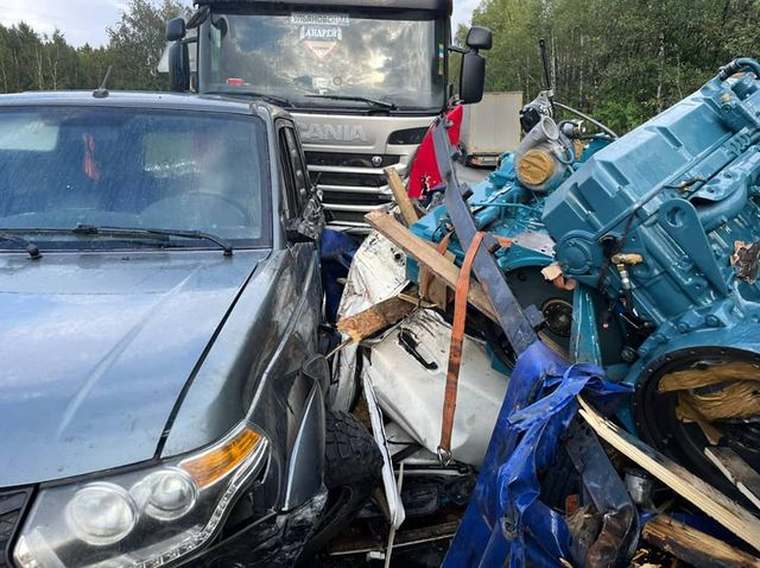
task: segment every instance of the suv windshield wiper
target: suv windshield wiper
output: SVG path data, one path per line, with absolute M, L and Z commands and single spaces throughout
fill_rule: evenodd
M 269 103 L 288 108 L 293 106 L 292 102 L 287 98 L 274 95 L 244 90 L 238 90 L 234 91 L 209 91 L 205 94 L 228 96 L 241 96 L 257 98 L 261 99 Z
M 30 241 L 20 236 L 13 234 L 8 230 L 2 230 L 0 233 L 0 241 L 4 241 L 16 243 L 23 246 L 32 259 L 38 259 L 42 256 L 40 252 L 39 247 Z
M 201 231 L 191 231 L 164 229 L 129 228 L 115 227 L 101 227 L 93 225 L 80 224 L 70 231 L 75 234 L 85 235 L 128 236 L 148 237 L 152 236 L 177 237 L 191 239 L 204 239 L 214 243 L 221 247 L 224 251 L 224 256 L 231 256 L 233 253 L 233 248 L 227 241 L 220 237 L 212 234 Z
M 397 110 L 398 106 L 393 103 L 373 98 L 360 96 L 342 95 L 320 94 L 310 94 L 305 96 L 308 98 L 315 98 L 336 100 L 351 101 L 363 102 L 373 106 L 389 110 Z

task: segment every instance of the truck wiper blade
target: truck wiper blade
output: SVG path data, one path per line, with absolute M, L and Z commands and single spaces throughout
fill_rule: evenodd
M 30 241 L 22 237 L 12 233 L 7 230 L 2 230 L 0 233 L 0 241 L 13 242 L 23 246 L 32 259 L 38 259 L 42 257 L 39 247 Z
M 241 97 L 241 96 L 261 99 L 269 103 L 284 107 L 292 107 L 293 103 L 287 98 L 274 95 L 244 90 L 237 90 L 235 91 L 209 91 L 205 94 L 228 96 L 226 97 Z
M 214 243 L 221 247 L 224 251 L 224 256 L 231 256 L 233 253 L 233 248 L 227 241 L 220 237 L 203 231 L 191 231 L 167 229 L 130 228 L 120 227 L 101 227 L 93 225 L 80 224 L 70 231 L 75 234 L 90 235 L 119 236 L 154 236 L 175 237 L 191 239 L 203 239 Z
M 316 98 L 336 100 L 351 101 L 363 102 L 373 106 L 379 107 L 390 110 L 395 110 L 399 107 L 393 103 L 368 97 L 345 95 L 317 94 L 306 95 L 307 98 Z

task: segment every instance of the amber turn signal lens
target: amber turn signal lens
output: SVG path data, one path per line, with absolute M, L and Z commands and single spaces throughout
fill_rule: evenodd
M 261 435 L 250 429 L 244 428 L 226 441 L 202 454 L 182 462 L 179 467 L 188 473 L 194 480 L 200 489 L 209 487 L 232 471 L 248 457 L 262 441 Z

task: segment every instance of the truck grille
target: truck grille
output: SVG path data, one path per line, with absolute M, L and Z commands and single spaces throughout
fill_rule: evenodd
M 361 167 L 370 168 L 374 167 L 371 161 L 373 155 L 368 154 L 348 153 L 311 152 L 307 152 L 306 155 L 309 165 L 320 166 L 355 167 Z M 401 157 L 397 155 L 382 155 L 383 162 L 379 168 L 384 168 L 398 163 Z
M 370 230 L 364 219 L 365 214 L 385 206 L 393 200 L 383 169 L 394 165 L 401 175 L 405 177 L 407 167 L 406 158 L 398 155 L 381 155 L 382 161 L 379 166 L 372 164 L 373 154 L 317 152 L 306 152 L 306 158 L 312 181 L 316 183 L 323 194 L 324 207 L 332 221 L 331 228 L 356 233 L 366 233 Z
M 12 554 L 11 545 L 12 541 L 15 536 L 21 522 L 23 514 L 30 499 L 31 494 L 31 490 L 27 489 L 25 490 L 14 490 L 0 491 L 0 568 L 12 568 L 11 558 Z

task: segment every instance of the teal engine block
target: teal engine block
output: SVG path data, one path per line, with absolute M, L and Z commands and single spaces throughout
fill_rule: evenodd
M 649 331 L 637 350 L 640 359 L 685 346 L 724 346 L 757 352 L 760 345 L 760 289 L 757 284 L 760 220 L 760 82 L 751 72 L 738 79 L 714 78 L 700 90 L 601 151 L 546 200 L 542 220 L 556 241 L 555 254 L 564 274 L 591 288 L 602 290 L 610 300 L 620 300 L 630 318 Z
M 480 229 L 510 239 L 513 244 L 496 252 L 498 263 L 520 303 L 538 307 L 545 317 L 545 332 L 574 358 L 601 364 L 611 378 L 636 386 L 634 398 L 622 421 L 648 442 L 721 486 L 721 477 L 703 455 L 706 433 L 679 414 L 679 394 L 660 390 L 660 379 L 676 371 L 702 369 L 739 362 L 749 368 L 760 368 L 760 98 L 760 64 L 750 59 L 738 59 L 721 69 L 719 74 L 696 92 L 617 140 L 595 138 L 579 156 L 569 126 L 560 122 L 547 154 L 559 164 L 544 186 L 524 182 L 526 147 L 504 156 L 498 169 L 485 181 L 473 187 L 468 203 Z M 721 435 L 754 467 L 760 467 L 760 416 L 719 421 Z M 433 209 L 411 229 L 425 239 L 438 243 L 452 229 L 444 206 Z M 564 278 L 578 283 L 574 291 L 560 290 L 542 277 L 541 269 L 557 262 Z M 449 248 L 461 263 L 464 254 L 453 236 Z M 409 263 L 409 276 L 416 278 L 416 265 Z M 524 139 L 537 145 L 533 130 Z M 546 146 L 546 137 L 538 137 L 538 145 Z

